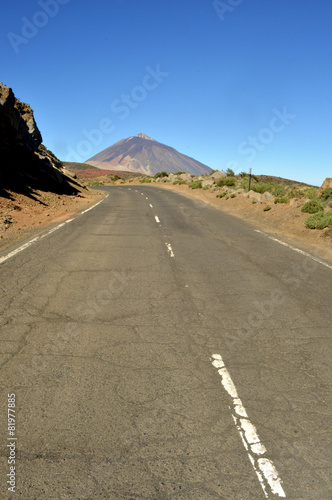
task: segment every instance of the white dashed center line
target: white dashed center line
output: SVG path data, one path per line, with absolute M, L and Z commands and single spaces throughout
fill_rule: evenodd
M 218 369 L 218 372 L 221 377 L 221 382 L 225 390 L 232 397 L 232 416 L 236 427 L 239 433 L 250 460 L 258 478 L 266 498 L 271 498 L 268 488 L 268 485 L 273 495 L 278 495 L 279 497 L 286 498 L 286 495 L 282 487 L 282 482 L 276 469 L 272 461 L 266 457 L 267 450 L 261 441 L 258 435 L 255 427 L 250 421 L 246 411 L 239 397 L 235 386 L 221 356 L 217 354 L 213 354 L 211 360 L 214 367 Z
M 171 258 L 174 258 L 175 256 L 171 246 L 169 243 L 165 243 L 167 247 L 168 253 L 169 253 Z
M 158 217 L 159 216 L 155 216 L 155 219 L 157 223 L 160 223 L 160 221 Z
M 153 208 L 153 205 L 152 204 L 148 205 L 152 208 Z

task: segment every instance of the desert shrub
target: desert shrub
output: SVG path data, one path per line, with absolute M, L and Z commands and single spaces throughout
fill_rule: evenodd
M 276 197 L 274 201 L 275 204 L 282 203 L 289 203 L 289 199 L 285 197 Z
M 240 178 L 238 182 L 238 187 L 244 189 L 248 191 L 249 187 L 249 180 L 248 176 L 243 176 L 245 177 Z
M 330 199 L 331 198 L 332 200 L 332 188 L 330 187 L 326 187 L 319 197 L 322 200 L 326 201 Z
M 179 185 L 186 184 L 186 181 L 182 180 L 175 180 L 173 183 L 173 185 Z
M 245 172 L 243 171 L 238 174 L 239 178 L 243 178 L 247 176 L 248 174 Z
M 304 197 L 311 199 L 315 198 L 317 194 L 318 188 L 314 187 L 310 187 L 305 189 L 304 188 L 303 193 Z
M 299 199 L 303 197 L 304 195 L 304 194 L 303 190 L 294 188 L 289 188 L 287 191 L 287 195 L 289 199 L 295 198 L 299 198 Z
M 271 192 L 274 186 L 270 183 L 261 183 L 260 182 L 253 184 L 251 187 L 252 190 L 261 194 L 262 194 L 268 191 Z
M 189 186 L 191 189 L 195 189 L 202 188 L 202 181 L 200 180 L 195 180 L 197 181 L 192 181 L 189 185 Z
M 223 185 L 230 186 L 234 186 L 236 182 L 235 177 L 229 176 L 231 177 L 226 177 L 224 180 L 225 184 Z
M 286 193 L 286 188 L 285 186 L 280 184 L 276 184 L 273 188 L 271 194 L 275 195 L 273 196 L 281 197 L 285 195 Z
M 257 204 L 257 202 L 254 198 L 252 201 L 252 204 Z
M 88 186 L 93 187 L 104 186 L 104 183 L 100 181 L 89 181 L 88 184 Z
M 175 173 L 173 174 L 175 175 L 179 175 L 184 174 L 187 172 L 179 171 Z
M 329 210 L 325 215 L 323 211 L 322 211 L 315 213 L 307 218 L 305 222 L 305 226 L 308 228 L 313 229 L 323 229 L 327 227 L 332 227 L 332 210 Z
M 271 210 L 272 207 L 270 206 L 265 206 L 263 210 L 263 211 L 267 211 Z
M 207 190 L 211 188 L 213 186 L 210 184 L 206 185 L 203 187 L 203 190 Z
M 304 204 L 301 210 L 303 212 L 312 214 L 317 213 L 324 210 L 324 208 L 321 202 L 317 199 L 313 199 Z
M 144 178 L 139 181 L 141 183 L 150 183 L 153 181 L 149 178 Z
M 232 195 L 231 193 L 231 198 L 235 198 L 236 196 L 236 195 L 234 192 Z
M 223 192 L 216 195 L 217 198 L 222 198 L 226 196 L 227 194 L 227 192 Z
M 226 176 L 229 177 L 233 177 L 235 176 L 235 172 L 232 169 L 228 168 L 225 172 Z
M 156 179 L 162 177 L 168 177 L 168 173 L 164 171 L 160 172 L 159 172 L 154 175 L 155 180 Z
M 216 184 L 218 187 L 229 186 L 234 186 L 236 182 L 236 181 L 235 177 L 231 177 L 226 177 L 218 179 L 217 178 Z

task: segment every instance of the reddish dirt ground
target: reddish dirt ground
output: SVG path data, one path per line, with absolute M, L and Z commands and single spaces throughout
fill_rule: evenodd
M 59 195 L 49 192 L 33 191 L 33 198 L 24 195 L 9 191 L 8 198 L 0 197 L 0 252 L 16 244 L 33 234 L 41 230 L 54 223 L 62 221 L 92 205 L 105 196 L 102 192 L 85 189 L 81 189 L 77 196 Z

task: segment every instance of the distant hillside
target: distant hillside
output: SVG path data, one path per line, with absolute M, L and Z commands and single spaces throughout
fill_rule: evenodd
M 278 184 L 282 183 L 282 184 L 291 186 L 295 187 L 299 187 L 306 186 L 310 187 L 311 185 L 301 182 L 287 179 L 279 177 L 267 175 L 256 175 L 257 179 L 262 182 L 272 183 L 272 184 L 276 183 Z
M 158 142 L 143 133 L 120 141 L 89 159 L 86 163 L 105 170 L 118 170 L 136 172 L 145 175 L 153 175 L 161 171 L 165 171 L 169 173 L 181 171 L 189 173 L 194 175 L 207 174 L 211 171 L 210 167 L 198 161 L 179 152 L 173 148 Z
M 115 175 L 123 179 L 126 179 L 132 177 L 136 177 L 140 175 L 139 173 L 129 172 L 130 171 L 110 170 L 104 170 L 93 166 L 88 164 L 77 163 L 71 162 L 63 162 L 64 167 L 69 171 L 75 174 L 78 179 L 86 179 L 98 177 L 108 175 Z
M 79 171 L 90 169 L 94 170 L 98 170 L 97 167 L 84 163 L 69 162 L 63 161 L 62 163 L 67 169 L 72 170 L 81 170 Z

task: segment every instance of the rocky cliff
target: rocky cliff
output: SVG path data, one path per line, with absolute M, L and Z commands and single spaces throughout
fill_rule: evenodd
M 332 188 L 332 178 L 326 178 L 318 192 L 318 194 L 320 194 L 327 188 Z
M 68 194 L 76 192 L 75 183 L 65 175 L 61 162 L 49 151 L 42 144 L 42 137 L 35 121 L 33 111 L 29 105 L 16 99 L 12 89 L 0 83 L 0 196 L 9 196 L 7 191 L 20 192 L 26 194 L 32 193 L 35 189 L 54 192 L 60 194 L 64 193 Z

